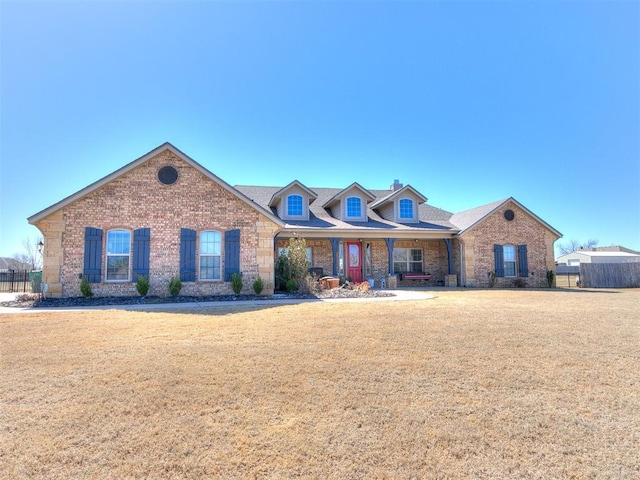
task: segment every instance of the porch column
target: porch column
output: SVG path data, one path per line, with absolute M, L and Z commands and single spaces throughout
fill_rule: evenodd
M 394 271 L 393 270 L 393 254 L 394 244 L 396 239 L 394 238 L 385 238 L 385 242 L 387 246 L 388 254 L 388 263 L 389 275 L 393 275 Z
M 334 276 L 338 276 L 338 263 L 339 257 L 338 253 L 340 238 L 333 237 L 329 239 L 332 249 L 332 258 L 333 262 L 332 267 L 333 268 L 332 275 Z
M 449 238 L 445 239 L 444 240 L 447 249 L 448 269 L 448 274 L 453 274 L 453 266 L 452 251 L 453 253 L 452 240 Z

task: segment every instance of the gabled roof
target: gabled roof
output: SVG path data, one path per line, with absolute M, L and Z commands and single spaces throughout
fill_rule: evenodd
M 411 238 L 421 237 L 432 235 L 438 238 L 450 237 L 456 234 L 458 229 L 448 221 L 452 214 L 439 208 L 424 204 L 419 205 L 419 222 L 412 224 L 403 224 L 384 219 L 368 206 L 367 211 L 367 220 L 358 222 L 341 220 L 333 216 L 325 206 L 347 189 L 327 188 L 318 188 L 314 187 L 312 191 L 317 192 L 317 199 L 309 208 L 310 213 L 309 220 L 287 220 L 285 227 L 311 236 L 313 231 L 319 235 L 336 235 L 354 233 L 366 237 L 368 233 L 373 236 L 382 234 L 392 236 L 403 236 Z M 257 186 L 248 186 L 236 185 L 235 188 L 257 203 L 268 208 L 268 204 L 275 193 L 283 189 L 279 187 Z M 375 199 L 382 198 L 388 196 L 390 190 L 365 190 Z
M 270 211 L 271 210 L 253 202 L 253 201 L 201 165 L 167 141 L 165 143 L 119 169 L 73 194 L 37 213 L 27 219 L 30 224 L 34 224 L 49 215 L 80 199 L 139 166 L 163 152 L 168 150 L 175 155 L 210 179 L 210 180 L 237 197 L 249 206 L 263 214 L 282 227 L 285 223 Z
M 460 230 L 459 234 L 463 234 L 499 209 L 508 202 L 512 202 L 531 216 L 548 229 L 559 237 L 563 235 L 512 197 L 504 199 L 500 200 L 484 205 L 457 213 L 450 218 L 450 222 L 457 226 Z
M 412 192 L 416 196 L 417 196 L 422 203 L 427 202 L 427 198 L 415 189 L 409 185 L 407 185 L 397 190 L 389 192 L 387 191 L 385 192 L 389 193 L 385 196 L 376 200 L 373 204 L 369 205 L 373 209 L 378 208 L 383 205 L 393 201 L 396 198 L 404 194 L 408 191 Z
M 559 256 L 558 259 L 569 257 L 576 255 L 576 254 L 581 255 L 588 257 L 613 258 L 635 258 L 640 257 L 640 255 L 632 253 L 627 252 L 615 251 L 594 251 L 583 249 L 585 250 L 579 250 L 566 254 Z
M 0 270 L 22 270 L 31 269 L 32 265 L 28 263 L 25 263 L 15 259 L 7 257 L 0 257 Z
M 310 199 L 309 203 L 311 204 L 317 197 L 317 194 L 312 190 L 307 187 L 297 180 L 294 180 L 289 184 L 274 193 L 273 194 L 268 204 L 269 208 L 270 207 L 276 206 L 281 195 L 285 193 L 288 190 L 295 186 L 299 187 L 301 189 L 306 193 L 307 193 Z
M 339 191 L 322 205 L 325 208 L 329 207 L 333 203 L 344 194 L 353 189 L 357 189 L 361 191 L 364 195 L 367 200 L 367 203 L 372 201 L 376 198 L 373 194 L 356 182 L 354 182 L 349 186 L 344 189 Z

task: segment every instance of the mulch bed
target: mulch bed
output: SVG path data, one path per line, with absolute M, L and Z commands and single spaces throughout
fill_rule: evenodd
M 25 295 L 26 299 L 18 299 L 14 301 L 0 302 L 0 306 L 5 307 L 23 308 L 90 307 L 98 306 L 179 303 L 210 302 L 227 301 L 231 302 L 236 301 L 296 299 L 358 298 L 389 297 L 394 295 L 388 291 L 373 290 L 363 291 L 344 288 L 338 288 L 314 293 L 278 293 L 271 295 L 233 295 L 195 296 L 158 297 L 154 296 L 141 297 L 137 296 L 117 297 L 95 297 L 89 298 L 81 297 L 32 299 L 33 295 Z

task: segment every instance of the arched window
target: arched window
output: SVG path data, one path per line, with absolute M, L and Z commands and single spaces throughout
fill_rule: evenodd
M 413 219 L 414 217 L 413 204 L 413 200 L 404 198 L 399 201 L 399 219 Z
M 303 205 L 302 196 L 298 195 L 289 195 L 287 199 L 287 215 L 292 216 L 302 216 L 303 212 Z
M 355 217 L 360 218 L 362 215 L 362 203 L 360 197 L 348 197 L 346 200 L 346 213 L 347 217 Z
M 203 231 L 200 233 L 199 252 L 199 258 L 200 272 L 199 276 L 200 280 L 221 280 L 221 236 L 220 232 L 214 231 Z
M 106 281 L 129 281 L 130 277 L 131 234 L 128 230 L 116 229 L 107 232 L 106 251 Z

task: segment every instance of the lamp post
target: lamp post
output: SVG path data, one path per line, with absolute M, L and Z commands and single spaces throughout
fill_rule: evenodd
M 41 280 L 43 280 L 42 276 L 41 276 L 39 280 L 40 285 L 39 289 L 43 299 L 46 298 L 46 293 L 48 288 L 48 284 L 45 283 Z M 44 252 L 44 244 L 42 238 L 38 243 L 37 245 L 37 249 L 40 254 L 42 258 L 41 257 L 42 264 L 41 269 L 43 269 L 44 265 L 44 258 L 43 260 Z M 40 275 L 42 275 L 42 272 L 41 273 Z

